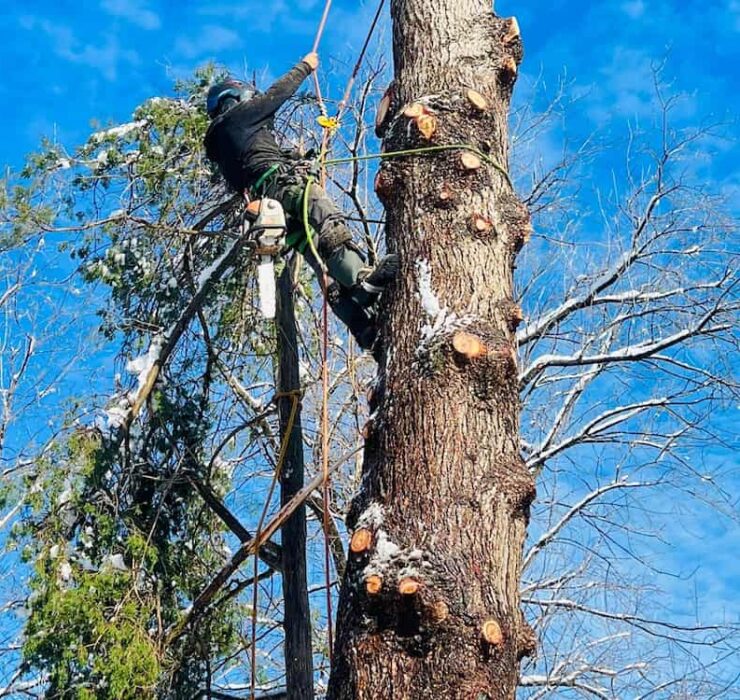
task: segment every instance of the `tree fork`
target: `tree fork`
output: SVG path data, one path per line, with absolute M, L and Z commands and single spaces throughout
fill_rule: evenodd
M 519 660 L 534 644 L 521 612 L 519 594 L 523 544 L 534 484 L 519 453 L 519 404 L 514 329 L 522 313 L 515 306 L 512 260 L 531 227 L 527 212 L 499 168 L 508 169 L 508 117 L 510 97 L 522 51 L 517 23 L 492 15 L 488 0 L 439 0 L 432 9 L 427 0 L 392 0 L 394 67 L 393 102 L 401 110 L 385 133 L 385 152 L 417 148 L 423 138 L 415 120 L 434 111 L 439 122 L 433 134 L 435 145 L 468 144 L 472 149 L 420 154 L 384 161 L 375 188 L 387 211 L 387 246 L 401 259 L 399 277 L 384 298 L 378 358 L 383 389 L 375 397 L 372 439 L 366 443 L 362 490 L 355 498 L 347 525 L 352 529 L 370 526 L 376 536 L 372 548 L 350 559 L 340 595 L 334 663 L 328 691 L 329 700 L 370 700 L 432 698 L 511 700 L 515 697 Z M 432 360 L 419 363 L 421 348 Z

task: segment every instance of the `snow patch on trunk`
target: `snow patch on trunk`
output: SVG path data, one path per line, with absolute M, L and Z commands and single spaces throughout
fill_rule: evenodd
M 421 341 L 417 351 L 417 359 L 420 365 L 428 364 L 429 358 L 436 344 L 442 339 L 467 326 L 472 321 L 472 317 L 468 316 L 461 317 L 442 306 L 432 287 L 431 280 L 431 271 L 427 260 L 419 260 L 416 264 L 419 288 L 419 297 L 429 321 L 421 327 Z
M 431 279 L 431 272 L 428 261 L 421 260 L 416 263 L 419 286 L 419 296 L 425 312 L 431 319 L 435 319 L 440 315 L 446 313 L 446 309 L 442 308 L 440 303 L 432 288 Z
M 363 571 L 363 577 L 365 578 L 371 575 L 379 575 L 383 576 L 393 563 L 393 560 L 400 556 L 401 552 L 401 548 L 388 537 L 387 533 L 383 530 L 379 530 L 376 535 L 375 545 L 371 559 Z
M 363 528 L 376 530 L 384 523 L 384 511 L 383 506 L 379 503 L 373 502 L 362 512 L 357 521 L 357 529 Z

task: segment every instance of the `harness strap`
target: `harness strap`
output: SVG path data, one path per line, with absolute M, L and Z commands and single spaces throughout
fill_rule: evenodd
M 257 181 L 253 186 L 253 189 L 255 192 L 259 190 L 276 171 L 281 167 L 281 163 L 275 163 L 262 174 Z

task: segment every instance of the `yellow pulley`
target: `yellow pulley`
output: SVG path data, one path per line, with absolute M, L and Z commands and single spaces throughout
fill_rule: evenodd
M 339 127 L 340 123 L 337 117 L 331 117 L 323 115 L 320 115 L 317 119 L 318 124 L 325 129 L 327 129 L 333 132 Z

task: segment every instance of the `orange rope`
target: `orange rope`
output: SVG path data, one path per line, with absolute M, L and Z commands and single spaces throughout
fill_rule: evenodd
M 331 512 L 329 458 L 329 396 L 328 351 L 329 342 L 328 325 L 328 305 L 326 292 L 329 285 L 328 275 L 324 272 L 323 286 L 324 290 L 322 321 L 323 326 L 322 349 L 322 404 L 321 427 L 322 442 L 321 446 L 323 479 L 322 488 L 325 572 L 326 576 L 326 591 L 328 654 L 330 668 L 333 660 L 333 610 L 331 583 L 331 558 L 329 541 Z M 372 36 L 374 32 L 386 0 L 381 0 L 360 54 L 346 87 L 342 100 L 339 104 L 336 119 L 337 123 L 347 105 L 356 77 L 359 72 Z M 319 160 L 320 164 L 320 183 L 323 189 L 326 185 L 326 159 L 333 129 L 325 128 L 323 133 Z M 313 52 L 317 51 L 325 28 L 332 0 L 327 0 L 313 46 Z M 327 117 L 327 111 L 323 98 L 318 77 L 318 71 L 314 71 L 314 84 L 320 112 L 322 116 Z
M 327 292 L 329 284 L 328 275 L 324 271 L 323 287 L 324 294 L 322 316 L 323 334 L 322 341 L 322 388 L 321 443 L 323 480 L 322 487 L 325 573 L 326 577 L 328 654 L 329 662 L 331 667 L 333 652 L 333 622 L 331 590 L 331 558 L 329 542 L 330 495 L 328 422 L 329 398 L 328 359 L 328 309 Z M 319 160 L 320 164 L 320 183 L 323 189 L 326 184 L 326 171 L 325 162 L 329 141 L 329 129 L 324 129 Z M 313 46 L 313 52 L 317 51 L 325 28 L 332 0 L 326 0 L 323 13 Z M 318 71 L 314 71 L 314 84 L 320 112 L 325 118 L 328 114 L 321 91 L 318 76 Z

